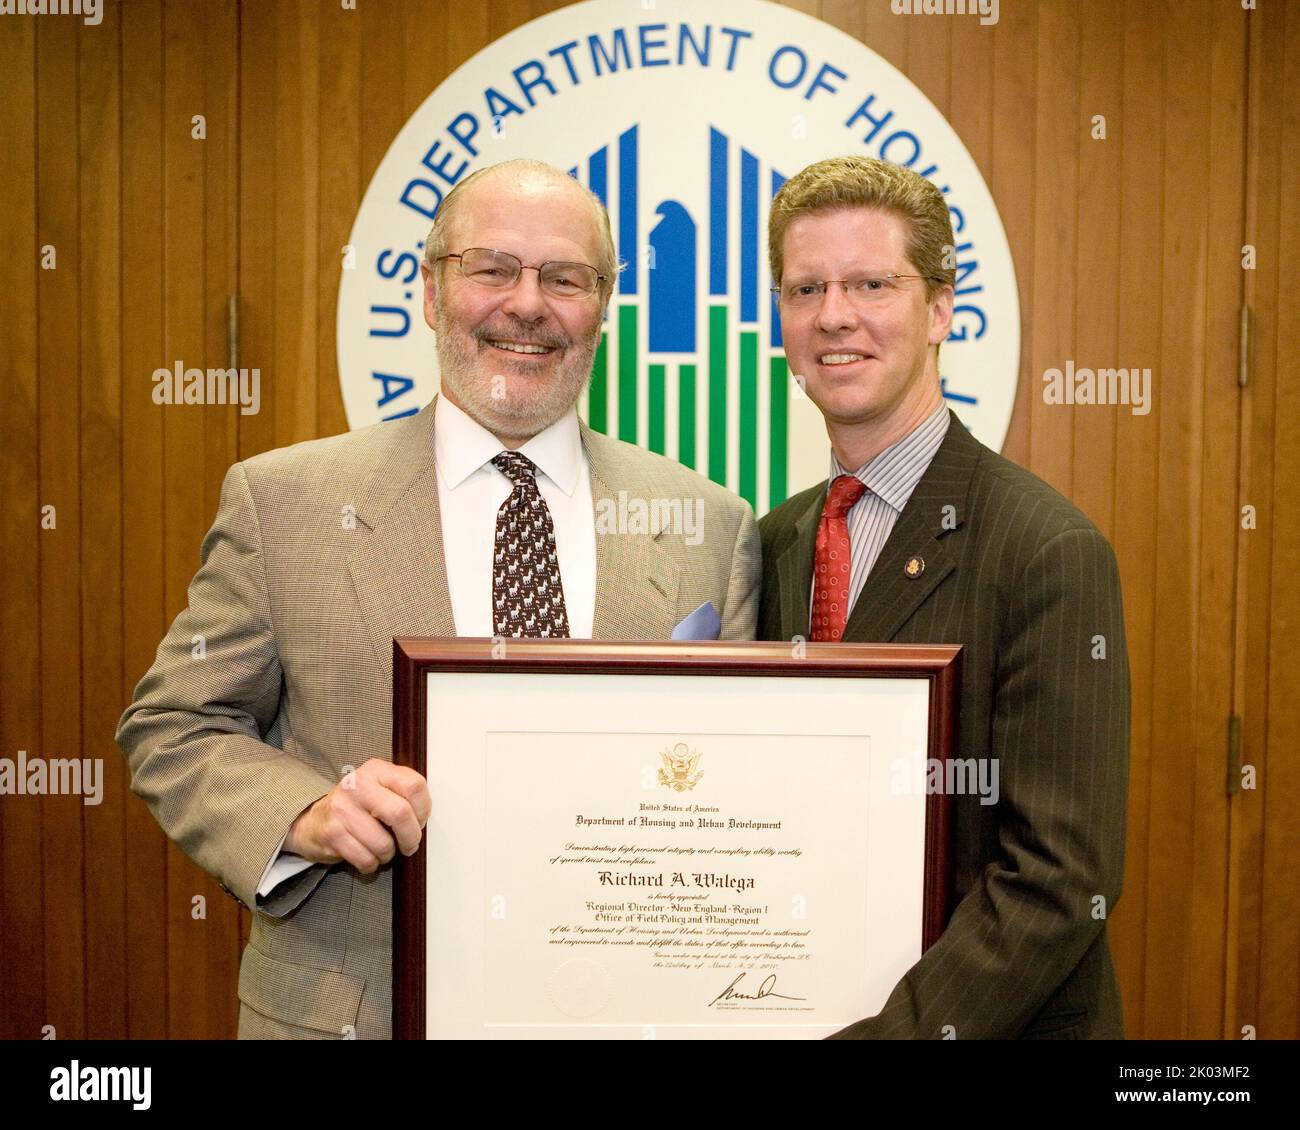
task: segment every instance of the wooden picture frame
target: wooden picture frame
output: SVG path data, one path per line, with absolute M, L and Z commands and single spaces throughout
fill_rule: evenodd
M 539 680 L 561 675 L 644 676 L 720 675 L 731 678 L 770 676 L 848 679 L 915 679 L 929 682 L 926 758 L 942 763 L 950 759 L 957 726 L 960 646 L 933 646 L 732 642 L 635 643 L 577 640 L 517 640 L 396 638 L 394 644 L 393 760 L 428 776 L 428 676 L 438 672 L 522 673 Z M 427 915 L 426 835 L 413 857 L 395 857 L 393 924 L 393 1038 L 426 1038 Z M 932 945 L 942 932 L 952 908 L 951 798 L 945 789 L 925 796 L 925 846 L 922 951 Z

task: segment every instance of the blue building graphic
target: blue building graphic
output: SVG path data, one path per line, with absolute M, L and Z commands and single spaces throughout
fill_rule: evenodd
M 759 192 L 774 196 L 786 178 L 711 126 L 705 151 L 697 154 L 708 170 L 708 214 L 698 217 L 679 199 L 641 200 L 639 126 L 632 125 L 569 172 L 600 198 L 610 213 L 618 256 L 626 265 L 620 275 L 595 360 L 588 396 L 587 423 L 594 429 L 669 455 L 735 489 L 758 510 L 777 505 L 787 497 L 789 381 L 766 261 Z M 738 256 L 728 244 L 733 218 L 739 233 Z M 675 388 L 676 413 L 668 419 L 669 381 Z M 760 427 L 760 396 L 765 396 L 767 428 Z M 616 185 L 611 193 L 611 161 Z

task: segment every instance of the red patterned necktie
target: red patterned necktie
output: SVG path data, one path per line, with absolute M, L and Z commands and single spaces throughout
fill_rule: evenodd
M 851 566 L 851 544 L 846 515 L 866 490 L 865 485 L 854 476 L 845 474 L 837 477 L 830 486 L 817 533 L 814 569 L 814 594 L 811 624 L 811 638 L 813 642 L 837 642 L 841 640 L 849 611 Z

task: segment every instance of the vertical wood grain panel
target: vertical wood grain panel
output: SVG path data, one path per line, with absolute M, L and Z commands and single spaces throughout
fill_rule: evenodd
M 1112 939 L 1124 1003 L 1126 1030 L 1129 1035 L 1146 1035 L 1144 1000 L 1148 882 L 1150 778 L 1155 771 L 1151 725 L 1156 648 L 1154 636 L 1155 550 L 1157 521 L 1155 503 L 1157 414 L 1141 416 L 1119 412 L 1116 423 L 1114 546 L 1121 571 L 1132 700 L 1127 850 L 1123 891 L 1112 926 Z M 1119 230 L 1119 273 L 1124 282 L 1118 313 L 1117 349 L 1133 364 L 1150 367 L 1158 375 L 1159 344 L 1164 325 L 1161 203 L 1164 143 L 1162 112 L 1164 93 L 1163 13 L 1152 6 L 1124 6 L 1122 114 L 1117 142 L 1122 154 Z
M 1203 352 L 1200 524 L 1198 606 L 1195 610 L 1198 632 L 1195 704 L 1197 729 L 1192 883 L 1195 901 L 1191 917 L 1188 1032 L 1221 1032 L 1224 1023 L 1225 929 L 1228 877 L 1228 802 L 1225 788 L 1229 714 L 1232 708 L 1233 589 L 1238 525 L 1235 517 L 1238 444 L 1237 322 L 1243 291 L 1240 253 L 1244 187 L 1244 103 L 1245 13 L 1237 6 L 1215 5 L 1206 15 L 1210 35 L 1201 39 L 1209 116 L 1203 141 L 1211 165 L 1202 192 L 1208 239 L 1202 268 L 1205 332 L 1201 344 Z M 1178 395 L 1166 376 L 1164 396 Z
M 268 4 L 240 3 L 239 12 L 239 275 L 241 338 L 241 364 L 262 369 L 264 381 L 262 410 L 257 414 L 239 417 L 239 455 L 244 458 L 276 447 L 279 373 L 275 371 L 276 313 L 276 212 L 274 191 L 281 178 L 275 124 L 276 71 L 277 61 L 274 7 Z M 342 13 L 346 18 L 359 19 L 358 11 Z
M 125 926 L 125 811 L 129 773 L 113 736 L 121 711 L 120 692 L 123 677 L 121 404 L 120 73 L 120 11 L 107 8 L 100 26 L 77 25 L 80 42 L 78 88 L 80 124 L 78 163 L 81 210 L 80 292 L 81 414 L 80 480 L 83 484 L 81 562 L 81 681 L 84 688 L 81 755 L 102 763 L 102 802 L 84 809 L 85 845 L 85 902 L 88 936 L 84 977 L 88 987 L 86 1036 L 109 1039 L 125 1030 L 128 969 Z
M 1273 304 L 1283 272 L 1280 257 L 1281 170 L 1280 137 L 1274 106 L 1276 85 L 1282 73 L 1283 41 L 1274 22 L 1259 13 L 1248 19 L 1249 30 L 1245 224 L 1241 243 L 1255 246 L 1258 258 L 1255 270 L 1243 269 L 1244 299 L 1253 308 L 1255 337 L 1249 381 L 1242 393 L 1242 461 L 1238 505 L 1251 505 L 1266 519 L 1257 531 L 1242 530 L 1238 538 L 1239 575 L 1236 602 L 1239 612 L 1237 705 L 1242 715 L 1242 763 L 1266 770 L 1269 750 L 1272 527 L 1276 520 L 1273 478 L 1274 401 L 1277 378 L 1277 312 Z M 1249 1026 L 1267 1038 L 1280 1035 L 1261 1024 L 1261 966 L 1263 927 L 1263 895 L 1266 884 L 1264 798 L 1258 791 L 1238 793 L 1231 806 L 1231 875 L 1229 887 L 1229 967 L 1225 1035 L 1230 1037 Z
M 38 283 L 38 361 L 44 378 L 38 391 L 40 503 L 56 507 L 57 528 L 41 531 L 40 669 L 42 701 L 40 743 L 28 755 L 48 759 L 77 757 L 81 748 L 80 609 L 81 480 L 79 474 L 79 341 L 74 329 L 82 313 L 78 289 L 79 255 L 77 32 L 72 21 L 46 20 L 37 26 L 37 197 L 40 242 L 57 248 L 57 269 L 41 271 Z M 78 795 L 42 796 L 44 892 L 45 1023 L 53 1024 L 60 1039 L 85 1037 L 85 938 L 83 804 Z
M 867 29 L 866 11 L 864 5 L 853 0 L 810 0 L 806 3 L 800 3 L 783 0 L 786 5 L 817 17 L 848 35 L 864 42 Z
M 1300 248 L 1300 225 L 1293 206 L 1300 193 L 1296 159 L 1300 144 L 1300 14 L 1292 5 L 1272 7 L 1264 18 L 1264 112 L 1267 132 L 1275 136 L 1269 151 L 1277 157 L 1274 178 L 1260 179 L 1259 191 L 1277 199 L 1267 231 L 1260 230 L 1271 264 L 1269 275 L 1259 278 L 1259 311 L 1272 315 L 1271 334 L 1259 344 L 1271 371 L 1273 432 L 1259 453 L 1260 460 L 1271 457 L 1271 498 L 1261 495 L 1259 530 L 1249 535 L 1273 539 L 1267 617 L 1257 624 L 1259 631 L 1268 633 L 1268 744 L 1247 759 L 1256 764 L 1263 791 L 1263 835 L 1258 1000 L 1259 1032 L 1270 1038 L 1300 1038 L 1300 887 L 1295 878 L 1296 859 L 1300 856 L 1300 765 L 1296 756 L 1300 726 L 1300 679 L 1292 645 L 1300 626 L 1300 589 L 1295 578 L 1300 552 L 1295 486 L 1300 480 L 1300 380 L 1296 375 L 1296 359 L 1300 354 L 1300 334 L 1295 315 L 1295 260 Z M 1244 792 L 1238 794 L 1239 804 L 1261 803 Z
M 490 38 L 488 28 L 489 8 L 487 4 L 478 4 L 470 6 L 462 6 L 455 9 L 448 23 L 445 56 L 448 75 L 489 43 Z
M 1078 30 L 1081 48 L 1079 122 L 1077 137 L 1078 170 L 1076 291 L 1074 300 L 1075 344 L 1073 355 L 1078 365 L 1100 368 L 1129 366 L 1131 361 L 1120 354 L 1116 335 L 1121 279 L 1119 272 L 1119 222 L 1122 209 L 1120 132 L 1127 128 L 1121 116 L 1123 9 L 1118 0 L 1090 4 L 1082 14 Z M 1116 419 L 1130 410 L 1127 406 L 1089 405 L 1073 409 L 1073 500 L 1108 538 L 1113 534 L 1113 493 Z M 1103 116 L 1107 130 L 1104 139 L 1093 137 L 1093 117 Z
M 319 204 L 316 369 L 318 376 L 317 430 L 320 435 L 338 434 L 348 429 L 339 387 L 335 327 L 343 254 L 364 188 L 359 172 L 361 139 L 361 22 L 357 11 L 331 7 L 322 12 L 320 28 L 319 137 Z M 438 8 L 441 30 L 430 20 L 408 20 L 407 34 L 413 49 L 406 57 L 407 73 L 430 85 L 441 71 L 441 42 L 445 36 L 446 8 Z M 368 270 L 368 265 L 357 263 L 355 270 Z M 432 42 L 421 32 L 427 29 Z
M 403 86 L 404 68 L 400 59 L 406 47 L 395 39 L 391 30 L 401 22 L 401 5 L 390 0 L 358 5 L 362 25 L 361 118 L 364 125 L 361 136 L 361 157 L 359 170 L 362 186 L 368 184 L 393 139 L 405 121 Z M 454 7 L 454 27 L 467 23 L 477 26 L 486 19 L 487 4 L 472 4 Z M 471 52 L 452 59 L 453 66 L 464 60 Z
M 122 7 L 122 377 L 122 553 L 124 636 L 124 672 L 121 705 L 130 702 L 134 687 L 150 666 L 166 626 L 163 489 L 163 407 L 153 403 L 151 373 L 164 364 L 162 268 L 163 217 L 163 48 L 161 0 L 145 0 Z M 127 984 L 127 1033 L 130 1037 L 155 1039 L 167 1036 L 168 997 L 167 870 L 168 843 L 144 803 L 132 797 L 126 807 L 126 939 L 131 968 Z
M 567 6 L 569 0 L 532 0 L 529 6 L 530 18 L 536 18 L 563 7 Z
M 528 21 L 532 16 L 530 0 L 487 0 L 488 20 L 487 26 L 490 39 L 495 41 Z M 641 17 L 641 11 L 636 11 L 635 17 Z M 647 19 L 654 13 L 646 12 Z
M 1031 416 L 1028 467 L 1069 497 L 1072 481 L 1072 412 L 1067 406 L 1044 404 L 1042 374 L 1050 368 L 1064 369 L 1068 359 L 1073 358 L 1076 339 L 1073 315 L 1076 289 L 1077 199 L 1079 134 L 1085 128 L 1079 111 L 1078 90 L 1080 37 L 1078 9 L 1055 3 L 1039 7 L 1036 46 L 1038 63 L 1033 106 L 1036 135 L 1036 187 L 1034 198 L 1033 320 L 1021 319 L 1026 331 L 1022 347 L 1030 358 L 1028 379 Z M 1005 200 L 1000 207 L 1010 210 L 1015 204 Z
M 1154 416 L 1159 424 L 1158 454 L 1155 630 L 1161 649 L 1153 708 L 1152 750 L 1156 761 L 1150 787 L 1150 834 L 1145 1035 L 1177 1039 L 1188 1035 L 1187 997 L 1192 986 L 1188 942 L 1192 928 L 1196 733 L 1188 697 L 1195 694 L 1198 638 L 1196 619 L 1200 526 L 1199 502 L 1204 485 L 1201 466 L 1205 256 L 1208 237 L 1203 194 L 1209 172 L 1208 107 L 1202 74 L 1187 63 L 1199 57 L 1209 5 L 1199 2 L 1187 5 L 1185 18 L 1172 21 L 1164 34 L 1167 62 L 1163 128 L 1167 138 L 1181 140 L 1167 148 L 1163 183 L 1164 239 L 1162 248 L 1164 308 L 1172 315 L 1161 336 L 1159 365 L 1154 372 Z
M 864 42 L 892 65 L 906 73 L 907 57 L 907 33 L 906 22 L 909 17 L 900 17 L 892 12 L 889 0 L 866 0 L 863 5 Z
M 205 223 L 203 234 L 204 336 L 206 364 L 223 368 L 231 364 L 228 299 L 238 291 L 239 180 L 238 53 L 237 8 L 232 4 L 211 4 L 203 6 L 204 98 L 210 131 L 202 149 Z M 242 416 L 241 407 L 216 405 L 203 409 L 205 444 L 204 452 L 205 514 L 215 515 L 226 470 L 238 459 L 238 423 Z M 262 374 L 263 396 L 267 393 L 266 374 Z
M 11 23 L 11 30 L 0 38 L 0 102 L 10 111 L 0 115 L 0 150 L 6 155 L 5 206 L 0 209 L 0 244 L 11 251 L 0 258 L 0 285 L 8 303 L 0 324 L 0 379 L 6 392 L 5 412 L 0 413 L 0 551 L 4 581 L 0 591 L 0 756 L 16 759 L 20 749 L 36 756 L 41 749 L 41 559 L 40 540 L 49 533 L 41 530 L 38 421 L 37 310 L 40 234 L 37 221 L 36 48 L 33 23 Z M 44 1006 L 45 970 L 42 957 L 44 877 L 41 848 L 43 809 L 37 797 L 6 797 L 0 804 L 0 936 L 8 972 L 0 976 L 0 1038 L 39 1038 L 41 1025 L 48 1022 Z
M 973 157 L 986 183 L 992 184 L 995 89 L 995 47 L 996 25 L 981 25 L 977 19 L 962 18 L 952 21 L 947 79 L 949 100 L 946 116 Z
M 958 16 L 920 16 L 911 15 L 894 17 L 904 23 L 907 33 L 906 65 L 901 68 L 946 118 L 950 115 L 950 79 L 951 37 L 954 23 L 963 21 L 978 24 L 977 17 L 968 15 Z
M 1258 995 L 1263 805 L 1254 794 L 1229 803 L 1229 872 L 1226 933 L 1227 961 L 1223 1037 L 1239 1037 L 1246 1025 L 1258 1026 Z M 1266 573 L 1270 542 L 1241 529 L 1237 538 L 1233 601 L 1236 620 L 1233 656 L 1233 709 L 1241 718 L 1241 742 L 1245 762 L 1254 761 L 1267 740 L 1267 654 L 1266 650 L 1268 615 Z M 1259 502 L 1257 466 L 1261 419 L 1255 408 L 1262 385 L 1271 389 L 1273 371 L 1264 341 L 1272 326 L 1272 311 L 1259 310 L 1260 284 L 1266 280 L 1275 261 L 1272 256 L 1250 270 L 1242 261 L 1243 301 L 1255 310 L 1254 324 L 1259 333 L 1249 379 L 1240 394 L 1239 477 L 1236 501 L 1239 508 Z M 1271 209 L 1260 191 L 1261 169 L 1275 172 L 1264 146 L 1262 20 L 1247 18 L 1245 186 L 1241 243 L 1261 249 L 1261 223 Z M 1271 461 L 1263 461 L 1262 474 L 1266 482 L 1271 472 Z
M 309 0 L 275 5 L 275 103 L 277 174 L 273 190 L 275 204 L 274 247 L 275 257 L 274 356 L 263 370 L 264 391 L 275 398 L 276 410 L 275 446 L 284 446 L 316 437 L 317 396 L 316 345 L 317 284 L 319 51 L 318 24 L 321 6 Z
M 1074 319 L 1076 330 L 1071 355 L 1078 365 L 1095 369 L 1154 364 L 1154 357 L 1136 358 L 1121 343 L 1119 320 L 1120 296 L 1133 288 L 1133 279 L 1123 271 L 1122 218 L 1126 212 L 1124 162 L 1129 131 L 1138 127 L 1127 119 L 1124 6 L 1119 3 L 1090 4 L 1080 15 L 1080 89 L 1077 138 L 1078 180 Z M 1085 405 L 1069 410 L 1073 416 L 1072 499 L 1115 545 L 1116 532 L 1114 488 L 1118 462 L 1117 431 L 1128 420 L 1150 421 L 1150 416 L 1134 417 L 1126 405 Z M 1114 923 L 1110 923 L 1109 938 L 1120 974 L 1122 995 L 1129 953 Z M 1094 118 L 1104 119 L 1105 137 L 1095 137 Z M 1132 1015 L 1126 1016 L 1126 1031 L 1135 1032 Z M 1141 916 L 1130 914 L 1126 920 L 1140 926 Z M 1089 640 L 1080 640 L 1079 647 L 1090 648 Z M 1120 907 L 1128 896 L 1121 892 Z

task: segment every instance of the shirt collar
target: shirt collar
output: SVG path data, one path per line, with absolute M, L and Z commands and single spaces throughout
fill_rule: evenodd
M 445 397 L 439 396 L 434 407 L 434 450 L 440 475 L 448 489 L 454 489 L 504 450 L 498 439 Z M 576 413 L 571 411 L 517 449 L 535 464 L 542 473 L 567 495 L 572 496 L 578 484 L 582 458 L 581 439 Z
M 941 403 L 935 411 L 908 434 L 885 449 L 853 473 L 871 491 L 900 513 L 931 462 L 948 431 L 950 414 L 945 403 Z M 832 452 L 831 459 L 831 479 L 847 473 Z

